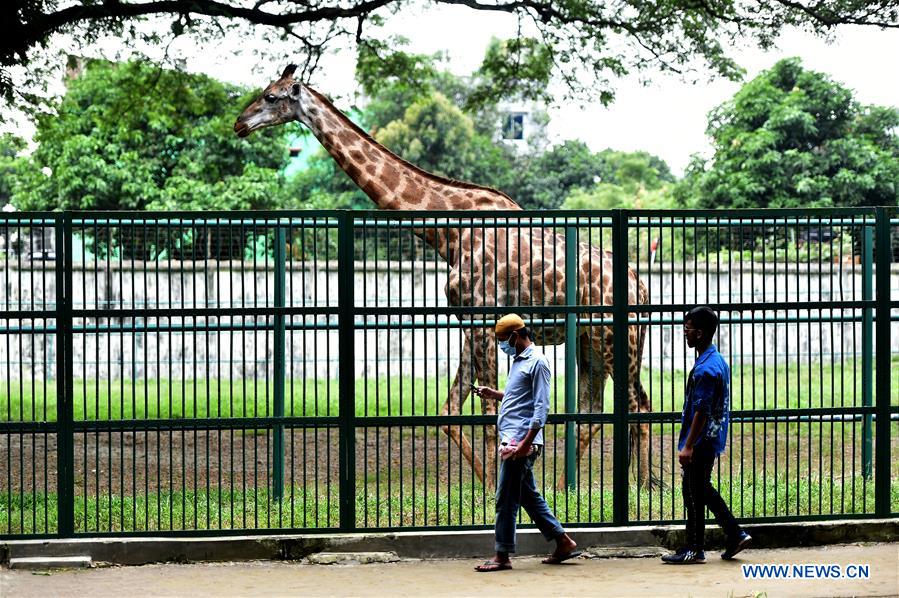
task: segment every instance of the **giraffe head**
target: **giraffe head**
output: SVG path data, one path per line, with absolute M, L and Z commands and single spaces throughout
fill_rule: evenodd
M 234 129 L 239 137 L 245 137 L 257 129 L 282 124 L 296 120 L 304 121 L 303 98 L 308 93 L 305 87 L 298 81 L 293 78 L 297 65 L 289 64 L 283 71 L 280 78 L 269 84 L 258 98 L 253 101 L 240 115 L 234 125 Z

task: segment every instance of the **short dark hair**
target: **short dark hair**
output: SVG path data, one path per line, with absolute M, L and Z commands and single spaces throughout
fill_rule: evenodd
M 693 323 L 695 327 L 702 331 L 705 339 L 711 340 L 717 329 L 719 322 L 719 318 L 715 312 L 707 306 L 697 306 L 688 311 L 685 315 L 685 322 L 689 321 Z
M 525 327 L 518 329 L 513 332 L 517 333 L 521 337 L 527 337 L 530 341 L 534 342 L 534 337 L 532 329 L 526 326 Z

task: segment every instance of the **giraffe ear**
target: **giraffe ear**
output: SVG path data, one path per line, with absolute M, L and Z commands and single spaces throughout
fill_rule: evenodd
M 295 72 L 297 68 L 297 64 L 290 64 L 286 66 L 281 75 L 282 80 L 284 78 L 292 77 Z
M 291 87 L 289 94 L 292 99 L 298 100 L 300 95 L 300 83 L 294 83 Z

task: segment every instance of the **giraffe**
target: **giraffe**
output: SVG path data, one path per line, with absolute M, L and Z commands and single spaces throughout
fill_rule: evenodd
M 298 121 L 307 126 L 336 162 L 379 208 L 387 210 L 521 210 L 517 203 L 500 191 L 431 174 L 401 159 L 360 129 L 324 96 L 293 77 L 297 66 L 288 64 L 279 78 L 271 83 L 239 116 L 233 128 L 241 138 L 260 128 Z M 494 306 L 549 306 L 566 304 L 564 239 L 548 224 L 530 222 L 527 228 L 427 228 L 426 224 L 413 232 L 432 247 L 450 267 L 444 292 L 451 307 L 485 307 L 476 317 L 499 317 L 488 310 Z M 476 380 L 482 385 L 497 388 L 497 347 L 492 327 L 473 324 L 474 314 L 458 312 L 459 320 L 473 323 L 464 329 L 460 361 L 441 414 L 458 415 L 470 394 L 470 384 Z M 578 328 L 578 400 L 581 412 L 602 411 L 604 388 L 614 366 L 611 327 L 598 325 Z M 583 241 L 578 246 L 579 281 L 578 302 L 582 305 L 612 305 L 611 254 Z M 495 487 L 496 463 L 496 427 L 485 426 L 485 460 L 480 459 L 460 426 L 445 425 L 441 428 L 458 446 L 479 480 L 489 487 Z M 645 328 L 628 325 L 628 390 L 630 411 L 650 412 L 649 398 L 639 379 Z M 637 480 L 640 485 L 649 482 L 649 425 L 631 426 L 631 447 L 639 446 Z M 534 324 L 537 345 L 556 345 L 565 341 L 564 325 Z M 628 303 L 648 303 L 646 287 L 628 267 Z M 577 455 L 583 455 L 600 425 L 578 425 Z M 482 414 L 496 415 L 495 402 L 481 398 Z M 563 317 L 552 313 L 544 319 Z

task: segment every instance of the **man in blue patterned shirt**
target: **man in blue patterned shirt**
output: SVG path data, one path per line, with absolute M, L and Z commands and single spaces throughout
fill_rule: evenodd
M 688 346 L 696 350 L 696 360 L 687 382 L 678 448 L 678 458 L 683 470 L 682 488 L 687 516 L 686 535 L 686 546 L 674 554 L 662 556 L 662 561 L 671 564 L 693 564 L 705 562 L 704 545 L 705 510 L 707 506 L 727 535 L 725 550 L 720 556 L 729 561 L 752 540 L 739 526 L 718 492 L 711 484 L 711 474 L 715 460 L 725 449 L 729 422 L 730 400 L 729 392 L 730 368 L 712 342 L 720 319 L 709 307 L 701 306 L 689 311 L 685 316 L 684 334 Z
M 547 541 L 556 540 L 556 550 L 542 563 L 557 564 L 580 555 L 577 545 L 565 531 L 537 490 L 533 473 L 533 466 L 543 447 L 543 428 L 547 420 L 551 376 L 547 359 L 533 345 L 533 334 L 518 315 L 508 314 L 496 322 L 495 330 L 500 349 L 513 358 L 504 392 L 485 387 L 475 387 L 473 392 L 489 400 L 501 401 L 496 428 L 500 439 L 501 462 L 496 494 L 495 557 L 474 568 L 478 572 L 489 572 L 511 569 L 510 554 L 516 551 L 516 524 L 520 506 L 525 509 Z

